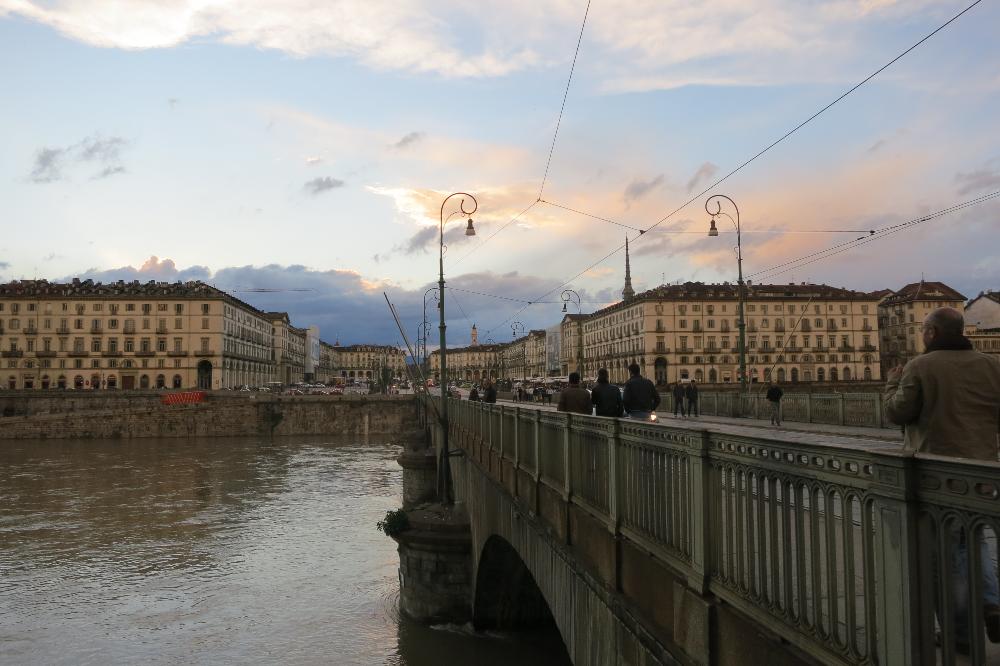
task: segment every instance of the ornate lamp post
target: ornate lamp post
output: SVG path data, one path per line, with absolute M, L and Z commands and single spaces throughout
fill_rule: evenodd
M 446 335 L 443 260 L 444 251 L 443 230 L 445 223 L 443 212 L 446 204 L 452 197 L 461 196 L 460 209 L 449 216 L 460 213 L 464 216 L 471 216 L 478 209 L 478 202 L 472 195 L 462 192 L 450 194 L 442 203 L 439 216 L 439 279 L 438 296 L 439 317 L 442 409 L 441 414 L 442 436 L 438 482 L 438 493 L 442 504 L 449 505 L 453 502 L 450 479 L 450 458 L 448 443 L 449 430 L 448 411 L 448 383 L 446 359 L 447 348 L 446 343 Z M 475 236 L 472 217 L 468 218 L 466 236 Z M 466 210 L 464 206 L 466 197 L 472 201 L 471 210 Z
M 567 313 L 567 303 L 571 302 L 575 304 L 578 311 L 578 315 L 582 315 L 582 308 L 581 299 L 578 293 L 571 289 L 567 289 L 562 292 L 561 297 L 563 303 L 562 312 Z M 576 349 L 577 372 L 583 374 L 582 365 L 582 331 L 578 331 L 575 345 Z M 582 325 L 578 320 L 577 325 L 582 328 Z
M 731 198 L 725 195 L 720 194 L 709 197 L 706 201 L 705 210 L 711 215 L 710 229 L 708 233 L 709 237 L 717 237 L 719 233 L 716 226 L 715 217 L 721 215 L 729 218 L 736 228 L 737 232 L 737 244 L 736 248 L 738 261 L 738 333 L 739 372 L 741 395 L 746 393 L 747 385 L 745 335 L 745 289 L 742 271 L 741 236 L 740 217 L 738 206 Z M 722 204 L 721 199 L 728 201 L 736 212 L 735 220 L 727 213 L 722 211 Z M 714 202 L 714 213 L 710 208 L 710 204 Z

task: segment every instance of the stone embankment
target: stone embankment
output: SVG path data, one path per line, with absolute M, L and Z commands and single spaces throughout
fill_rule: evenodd
M 202 404 L 164 405 L 161 400 L 163 393 L 66 392 L 31 395 L 7 393 L 0 396 L 0 407 L 6 416 L 0 418 L 0 439 L 123 439 L 136 438 L 318 435 L 358 435 L 380 434 L 419 435 L 414 396 L 282 396 L 259 393 L 210 393 Z

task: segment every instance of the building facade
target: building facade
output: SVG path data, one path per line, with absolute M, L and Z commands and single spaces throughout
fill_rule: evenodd
M 964 312 L 965 297 L 955 290 L 940 282 L 931 282 L 921 281 L 909 284 L 883 298 L 879 305 L 879 330 L 881 341 L 881 364 L 883 373 L 898 365 L 902 365 L 925 351 L 921 331 L 924 318 L 932 311 L 940 307 L 951 307 Z
M 506 346 L 498 344 L 477 344 L 466 347 L 449 348 L 447 355 L 448 376 L 453 380 L 468 381 L 480 381 L 488 377 L 492 379 L 500 378 L 503 367 L 503 356 Z M 436 382 L 440 377 L 440 350 L 434 350 L 430 355 L 431 374 Z
M 373 379 L 377 379 L 382 368 L 389 368 L 392 378 L 401 378 L 406 376 L 406 355 L 403 350 L 389 345 L 358 344 L 346 346 L 334 345 L 333 369 L 344 382 L 359 381 L 369 381 Z
M 974 325 L 981 329 L 1000 329 L 1000 292 L 989 290 L 981 293 L 966 304 L 964 313 L 966 325 Z
M 629 364 L 638 363 L 642 373 L 660 386 L 679 381 L 695 380 L 706 383 L 738 383 L 739 356 L 738 285 L 690 283 L 661 286 L 593 313 L 583 323 L 584 376 L 593 378 L 600 367 L 608 368 L 613 383 L 627 380 Z M 880 378 L 877 323 L 879 298 L 870 294 L 822 285 L 747 285 L 745 304 L 747 374 L 749 381 L 805 382 L 875 380 Z
M 568 314 L 563 317 L 561 324 L 561 335 L 562 343 L 560 347 L 561 361 L 561 375 L 566 376 L 571 372 L 579 372 L 583 375 L 583 323 L 588 315 L 576 314 Z M 596 377 L 587 377 L 587 379 L 596 380 Z
M 51 283 L 45 280 L 19 281 L 0 285 L 0 337 L 4 338 L 2 349 L 2 385 L 8 389 L 113 389 L 188 388 L 217 389 L 240 383 L 264 384 L 273 375 L 272 326 L 261 311 L 205 283 L 124 282 L 104 283 L 75 279 L 69 283 Z

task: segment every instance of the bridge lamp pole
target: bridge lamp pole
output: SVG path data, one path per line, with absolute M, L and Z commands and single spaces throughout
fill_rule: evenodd
M 747 388 L 745 330 L 745 287 L 742 270 L 741 233 L 739 206 L 727 195 L 718 194 L 708 198 L 705 203 L 705 210 L 711 216 L 710 227 L 707 235 L 716 238 L 719 234 L 716 225 L 716 216 L 726 216 L 734 225 L 737 232 L 737 243 L 736 247 L 738 266 L 738 342 L 740 386 L 741 395 L 745 395 Z M 729 201 L 736 214 L 735 221 L 732 216 L 722 210 L 722 200 Z M 714 202 L 714 212 L 711 206 Z
M 521 336 L 523 336 L 525 331 L 524 324 L 518 320 L 511 323 L 513 341 L 516 341 L 518 336 L 518 329 L 520 329 Z M 521 358 L 522 374 L 522 380 L 526 380 L 526 371 L 524 355 L 522 350 Z
M 444 245 L 443 240 L 443 229 L 445 224 L 444 209 L 448 201 L 454 197 L 462 197 L 457 211 L 451 215 L 460 213 L 464 216 L 469 216 L 465 236 L 475 236 L 475 230 L 471 216 L 478 209 L 478 202 L 470 193 L 458 192 L 450 195 L 444 199 L 441 205 L 439 217 L 439 271 L 438 294 L 440 344 L 442 409 L 441 414 L 442 436 L 438 481 L 438 494 L 442 504 L 449 505 L 453 503 L 450 478 L 450 469 L 448 405 L 447 351 L 445 313 L 445 284 L 443 266 Z M 471 210 L 465 210 L 466 197 L 471 200 Z
M 581 299 L 578 293 L 571 289 L 567 289 L 562 292 L 561 297 L 563 303 L 562 312 L 567 313 L 567 303 L 571 302 L 575 304 L 578 311 L 578 315 L 582 315 L 582 304 Z M 576 358 L 577 364 L 576 371 L 582 374 L 582 335 L 578 332 L 576 348 Z M 576 324 L 580 325 L 579 320 Z

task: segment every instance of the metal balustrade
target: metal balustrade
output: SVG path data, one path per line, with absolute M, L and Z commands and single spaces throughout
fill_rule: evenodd
M 737 435 L 718 425 L 704 430 L 453 400 L 450 406 L 455 445 L 486 459 L 485 449 L 534 475 L 535 483 L 549 487 L 679 573 L 697 592 L 715 596 L 825 664 L 983 664 L 1000 660 L 1000 651 L 984 639 L 983 594 L 997 575 L 997 536 L 1000 532 L 1000 463 L 910 454 L 889 443 L 864 449 Z M 842 403 L 858 413 L 874 411 L 876 402 L 864 396 Z M 959 625 L 964 614 L 972 630 L 964 649 Z M 820 401 L 828 416 L 835 412 L 831 395 Z M 538 497 L 518 489 L 517 497 Z M 722 405 L 723 393 L 712 399 Z
M 885 416 L 881 393 L 837 393 L 829 394 L 784 392 L 782 400 L 782 421 L 880 428 L 896 428 Z M 723 392 L 701 391 L 699 397 L 699 409 L 703 415 L 734 417 L 741 415 L 756 418 L 767 418 L 771 409 L 763 392 L 759 391 L 741 397 L 737 392 Z M 742 411 L 736 408 L 740 403 Z

